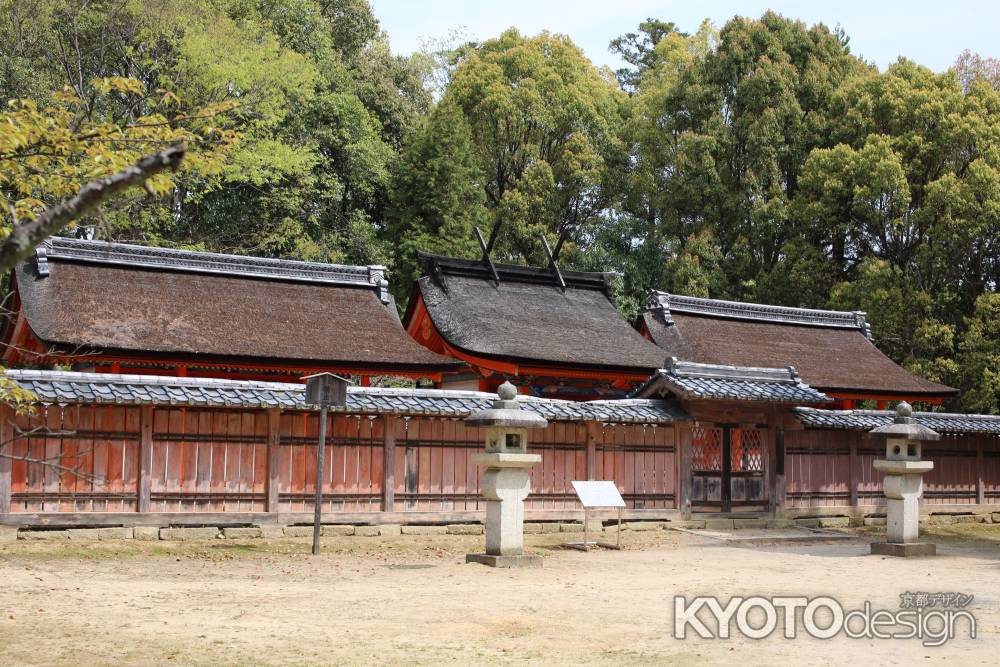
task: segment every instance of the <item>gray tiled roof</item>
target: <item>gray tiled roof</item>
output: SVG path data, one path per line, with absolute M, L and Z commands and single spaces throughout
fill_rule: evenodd
M 794 410 L 797 418 L 803 425 L 812 428 L 867 431 L 880 426 L 891 424 L 896 414 L 894 411 L 859 410 L 839 411 L 800 407 Z M 992 415 L 945 413 L 914 412 L 912 416 L 921 424 L 940 433 L 963 434 L 991 434 L 1000 435 L 1000 416 Z
M 671 358 L 668 368 L 660 370 L 635 392 L 635 396 L 646 397 L 668 393 L 691 399 L 716 399 L 806 404 L 824 403 L 832 400 L 821 392 L 802 382 L 793 368 L 768 368 L 742 367 L 686 362 Z
M 717 317 L 836 328 L 858 329 L 868 337 L 871 337 L 870 326 L 866 321 L 866 313 L 861 311 L 839 311 L 791 307 L 703 298 L 652 291 L 647 298 L 647 309 L 661 309 L 666 319 L 670 321 L 670 312 L 690 313 Z
M 35 250 L 39 261 L 39 275 L 48 275 L 47 264 L 48 260 L 58 260 L 214 274 L 222 274 L 261 278 L 337 284 L 362 284 L 380 288 L 384 286 L 386 268 L 380 265 L 360 266 L 329 264 L 293 260 L 222 254 L 61 237 L 51 237 Z
M 304 403 L 305 386 L 296 384 L 139 375 L 122 375 L 30 370 L 6 370 L 6 375 L 22 387 L 33 392 L 42 403 L 90 403 L 147 404 L 213 407 L 280 408 L 294 410 L 307 410 L 312 408 Z M 482 392 L 425 389 L 349 387 L 347 405 L 338 411 L 356 414 L 393 414 L 423 416 L 464 417 L 474 412 L 491 407 L 496 395 Z M 648 399 L 605 400 L 586 403 L 531 397 L 518 397 L 525 408 L 553 421 L 580 421 L 593 420 L 611 423 L 670 423 L 689 418 L 680 408 L 669 401 Z

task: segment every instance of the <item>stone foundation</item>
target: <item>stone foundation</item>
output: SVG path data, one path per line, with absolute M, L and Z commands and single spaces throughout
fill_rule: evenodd
M 476 563 L 498 568 L 541 568 L 543 560 L 541 556 L 528 554 L 512 555 L 468 554 L 466 556 L 466 563 Z
M 46 530 L 0 526 L 0 543 L 18 540 L 116 540 L 120 539 L 165 540 L 253 539 L 312 538 L 312 526 L 253 525 L 255 526 L 159 527 L 155 526 L 74 528 Z M 672 528 L 730 530 L 743 528 L 776 529 L 798 526 L 817 528 L 882 527 L 887 524 L 884 516 L 870 515 L 866 516 L 830 516 L 789 519 L 751 518 L 713 518 L 671 521 L 628 521 L 623 524 L 623 531 L 652 531 Z M 323 524 L 321 534 L 325 537 L 388 537 L 406 535 L 483 535 L 483 523 L 462 523 L 461 524 L 413 525 L 388 524 L 374 525 Z M 967 523 L 1000 523 L 1000 513 L 929 514 L 921 517 L 920 524 L 937 526 Z M 524 524 L 524 534 L 583 533 L 581 522 L 535 521 Z M 614 521 L 605 527 L 598 521 L 591 521 L 590 533 L 614 532 L 616 528 Z
M 936 555 L 936 545 L 932 543 L 913 542 L 905 543 L 893 543 L 879 542 L 870 544 L 872 555 L 878 555 L 907 558 L 932 556 Z

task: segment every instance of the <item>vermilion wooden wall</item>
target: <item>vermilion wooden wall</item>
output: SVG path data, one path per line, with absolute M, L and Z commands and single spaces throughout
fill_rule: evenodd
M 884 441 L 859 432 L 827 430 L 786 431 L 785 438 L 785 494 L 788 508 L 805 508 L 883 504 L 881 474 L 873 470 L 872 461 L 877 458 L 884 458 Z M 963 505 L 995 503 L 1000 496 L 1000 438 L 983 435 L 945 436 L 938 441 L 925 443 L 922 456 L 935 462 L 934 470 L 924 476 L 923 504 L 928 505 Z
M 317 413 L 181 407 L 141 407 L 106 405 L 39 406 L 34 414 L 17 416 L 4 427 L 11 434 L 10 512 L 310 512 L 313 506 L 318 417 Z M 324 467 L 324 512 L 417 511 L 462 511 L 484 509 L 479 493 L 480 470 L 471 457 L 483 449 L 483 433 L 458 419 L 418 418 L 331 414 Z M 675 506 L 676 480 L 675 431 L 671 426 L 611 425 L 552 422 L 548 428 L 532 432 L 529 450 L 542 454 L 542 463 L 531 470 L 533 491 L 526 509 L 579 509 L 570 481 L 590 478 L 615 480 L 631 509 L 669 509 Z M 148 494 L 139 493 L 146 483 Z
M 2 420 L 4 449 L 14 458 L 0 460 L 0 513 L 86 512 L 293 513 L 312 511 L 318 417 L 315 413 L 256 410 L 100 405 L 38 407 L 33 415 Z M 460 512 L 484 509 L 479 493 L 479 468 L 471 458 L 483 448 L 482 432 L 454 419 L 353 415 L 331 415 L 324 473 L 325 512 Z M 613 479 L 633 510 L 670 510 L 679 506 L 679 439 L 684 426 L 602 425 L 592 422 L 552 422 L 548 428 L 531 433 L 530 451 L 542 454 L 542 463 L 532 469 L 532 493 L 527 502 L 527 510 L 573 510 L 579 507 L 569 483 L 575 479 Z M 789 430 L 784 433 L 784 470 L 776 477 L 784 489 L 784 508 L 796 514 L 824 508 L 874 507 L 882 504 L 881 476 L 872 469 L 872 460 L 882 455 L 883 444 L 859 432 L 825 430 Z M 1000 439 L 986 436 L 947 436 L 925 447 L 925 457 L 935 461 L 935 470 L 925 477 L 924 505 L 941 507 L 997 503 L 1000 498 Z M 4 503 L 9 482 L 9 506 Z

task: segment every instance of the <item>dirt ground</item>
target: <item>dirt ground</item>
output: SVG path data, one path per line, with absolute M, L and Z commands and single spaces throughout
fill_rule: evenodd
M 625 550 L 584 553 L 558 548 L 567 535 L 527 535 L 530 550 L 546 556 L 543 569 L 506 571 L 464 564 L 464 553 L 482 548 L 482 537 L 453 536 L 327 539 L 322 556 L 309 557 L 307 539 L 201 542 L 17 542 L 0 546 L 0 665 L 163 664 L 471 664 L 525 662 L 552 664 L 896 664 L 940 662 L 996 665 L 1000 641 L 1000 525 L 965 525 L 933 528 L 940 554 L 937 558 L 902 561 L 867 555 L 866 533 L 848 542 L 749 547 L 671 531 L 625 533 Z M 767 639 L 673 639 L 673 595 L 831 595 L 852 609 L 869 600 L 875 608 L 899 609 L 899 594 L 908 591 L 973 593 L 978 638 L 961 637 L 939 648 L 924 648 L 919 640 L 784 639 L 779 632 Z

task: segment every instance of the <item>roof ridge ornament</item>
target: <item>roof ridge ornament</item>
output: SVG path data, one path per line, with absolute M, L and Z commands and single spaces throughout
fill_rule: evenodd
M 315 283 L 366 286 L 388 295 L 385 267 L 379 265 L 363 266 L 334 264 L 195 251 L 61 237 L 51 237 L 37 247 L 36 252 L 40 277 L 50 275 L 49 262 L 54 259 L 79 262 L 186 272 Z
M 498 273 L 490 255 L 498 224 L 491 235 L 489 244 L 487 244 L 482 235 L 481 231 L 478 227 L 474 227 L 474 233 L 480 246 L 482 253 L 482 262 L 486 265 L 490 272 L 495 286 L 499 288 L 500 280 Z
M 565 231 L 560 237 L 557 246 L 557 250 L 554 254 L 544 234 L 539 235 L 544 250 L 548 259 L 548 267 L 553 274 L 558 286 L 564 294 L 566 290 L 566 285 L 557 262 L 558 252 L 562 245 L 565 235 Z
M 869 340 L 872 340 L 871 330 L 864 311 L 844 311 L 784 306 L 680 295 L 653 290 L 647 295 L 646 310 L 660 310 L 667 324 L 672 324 L 671 312 L 678 312 L 727 318 L 835 328 L 859 329 Z

